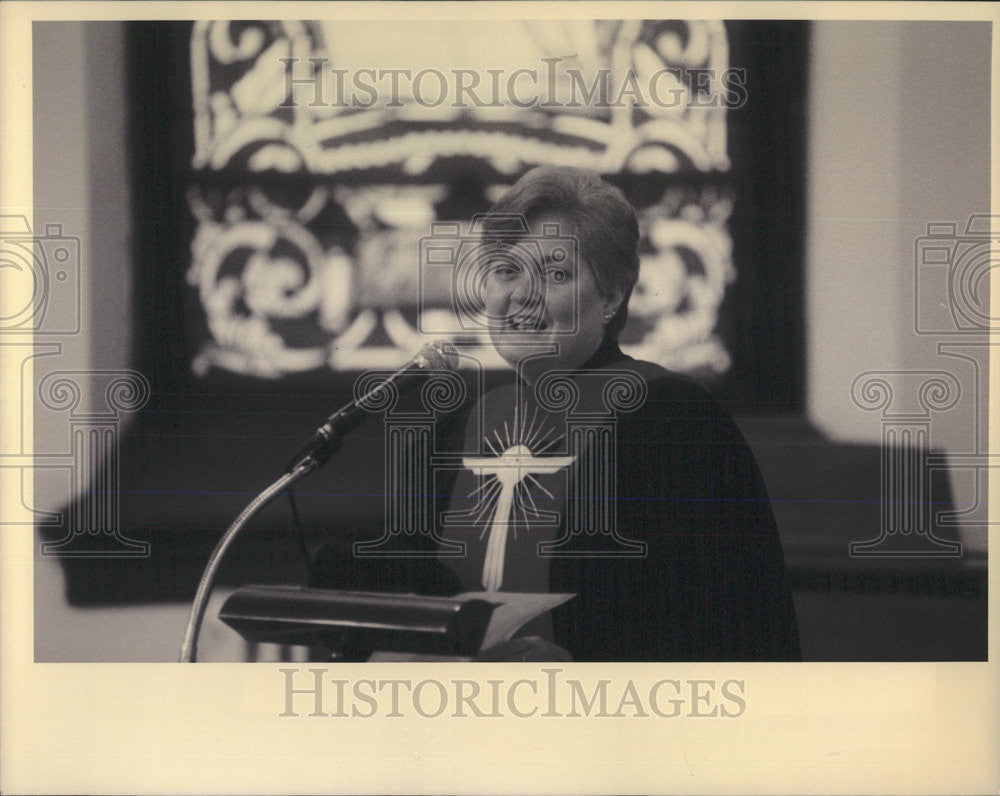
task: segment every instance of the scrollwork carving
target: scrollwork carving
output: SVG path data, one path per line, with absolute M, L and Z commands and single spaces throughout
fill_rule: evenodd
M 320 186 L 285 207 L 254 182 L 259 173 L 291 175 L 307 184 L 327 181 L 365 185 L 357 193 L 375 191 L 364 172 L 388 170 L 411 177 L 431 174 L 442 158 L 457 156 L 479 160 L 512 180 L 532 164 L 552 163 L 589 168 L 605 174 L 727 171 L 725 114 L 728 100 L 722 76 L 729 70 L 727 31 L 720 21 L 636 20 L 514 21 L 502 24 L 522 45 L 507 67 L 523 69 L 527 53 L 555 66 L 537 85 L 539 104 L 503 109 L 509 123 L 498 128 L 491 102 L 458 109 L 449 89 L 442 103 L 419 103 L 404 75 L 398 97 L 378 82 L 374 104 L 352 108 L 349 78 L 341 87 L 333 71 L 379 61 L 378 43 L 393 36 L 370 38 L 367 22 L 198 22 L 190 39 L 197 171 L 236 175 L 240 199 L 221 189 L 217 208 L 198 197 L 190 203 L 200 222 L 190 278 L 198 287 L 212 338 L 192 365 L 202 376 L 213 366 L 269 379 L 322 367 L 349 370 L 406 358 L 413 350 L 398 344 L 380 345 L 373 359 L 358 304 L 388 330 L 383 309 L 395 296 L 372 303 L 360 285 L 384 287 L 382 266 L 372 281 L 361 260 L 377 238 L 391 257 L 406 249 L 406 242 L 384 230 L 385 218 L 350 242 L 328 240 L 322 229 L 340 228 L 326 217 L 336 203 Z M 733 273 L 725 222 L 730 200 L 714 202 L 726 212 L 704 219 L 693 218 L 691 205 L 666 213 L 657 205 L 642 221 L 653 249 L 643 255 L 642 274 L 631 307 L 641 339 L 631 338 L 628 353 L 680 371 L 730 369 L 730 356 L 715 332 L 722 300 Z M 421 314 L 455 338 L 468 332 L 449 301 L 447 308 L 420 305 Z M 496 27 L 469 23 L 459 35 L 446 28 L 434 33 L 445 51 L 456 44 L 454 37 L 501 36 Z M 501 365 L 486 336 L 475 330 L 478 358 L 493 368 Z M 274 243 L 239 239 L 265 235 L 250 228 L 256 224 L 281 230 Z M 645 103 L 617 96 L 626 84 L 639 86 Z M 579 98 L 601 79 L 609 83 L 584 104 Z M 299 251 L 287 261 L 273 250 L 279 242 Z M 308 225 L 318 240 L 306 244 L 298 232 Z M 245 245 L 253 261 L 237 262 Z M 371 53 L 357 43 L 377 41 Z M 467 67 L 478 67 L 473 47 Z M 339 180 L 344 171 L 363 176 Z M 557 101 L 545 104 L 552 89 Z
M 242 370 L 266 377 L 322 366 L 325 351 L 323 347 L 291 348 L 275 329 L 275 322 L 302 319 L 322 308 L 321 271 L 331 262 L 313 235 L 301 225 L 287 220 L 278 225 L 260 221 L 237 221 L 228 225 L 202 222 L 192 246 L 194 259 L 188 274 L 188 283 L 197 286 L 215 344 L 238 354 Z
M 443 157 L 458 155 L 477 157 L 510 174 L 539 163 L 562 162 L 604 172 L 727 168 L 725 110 L 728 97 L 722 76 L 728 68 L 727 34 L 721 22 L 645 20 L 572 22 L 534 21 L 492 22 L 477 34 L 475 24 L 466 25 L 461 35 L 444 28 L 434 34 L 442 51 L 456 47 L 455 36 L 513 36 L 523 44 L 507 68 L 521 70 L 532 55 L 549 63 L 552 72 L 529 89 L 538 102 L 525 106 L 510 105 L 506 91 L 483 98 L 486 109 L 506 104 L 516 132 L 501 138 L 491 126 L 492 115 L 462 102 L 451 85 L 440 102 L 430 104 L 411 73 L 391 86 L 377 80 L 358 97 L 338 84 L 331 69 L 348 69 L 362 57 L 365 64 L 393 58 L 379 41 L 395 41 L 395 35 L 371 37 L 371 22 L 198 23 L 192 34 L 192 73 L 196 115 L 197 164 L 222 170 L 236 160 L 256 171 L 305 167 L 316 173 L 331 174 L 363 167 L 399 166 L 412 174 L 422 174 Z M 473 129 L 428 131 L 420 124 L 430 118 L 443 123 L 461 117 L 484 124 Z M 368 131 L 379 133 L 391 123 L 401 128 L 389 137 L 376 133 L 360 144 L 348 136 Z M 296 102 L 288 96 L 292 85 L 317 102 Z M 596 90 L 597 100 L 581 104 L 579 94 Z M 562 139 L 555 143 L 539 129 L 557 130 Z M 466 68 L 486 68 L 472 54 Z M 363 103 L 362 112 L 344 113 L 357 100 Z M 365 40 L 365 52 L 355 42 Z

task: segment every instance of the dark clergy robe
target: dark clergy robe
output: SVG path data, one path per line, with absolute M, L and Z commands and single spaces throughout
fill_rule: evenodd
M 572 592 L 577 596 L 523 630 L 566 648 L 576 661 L 702 661 L 799 660 L 798 634 L 781 546 L 761 475 L 748 445 L 730 418 L 700 386 L 661 367 L 625 356 L 613 342 L 606 341 L 586 364 L 570 374 L 549 373 L 531 385 L 520 381 L 492 390 L 459 419 L 453 484 L 446 488 L 437 530 L 438 561 L 419 559 L 380 563 L 374 582 L 431 593 L 490 590 Z M 322 555 L 312 585 L 324 585 Z M 372 587 L 371 579 L 353 585 Z

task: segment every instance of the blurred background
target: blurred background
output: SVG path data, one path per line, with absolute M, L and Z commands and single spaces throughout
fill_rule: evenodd
M 34 26 L 34 236 L 39 260 L 74 235 L 80 243 L 35 312 L 34 382 L 23 391 L 34 412 L 34 492 L 21 498 L 36 516 L 36 661 L 154 661 L 175 659 L 199 575 L 222 531 L 331 411 L 349 399 L 359 371 L 399 367 L 427 340 L 453 338 L 481 364 L 462 373 L 477 389 L 507 378 L 478 329 L 454 312 L 452 271 L 424 261 L 428 242 L 470 241 L 469 221 L 534 164 L 591 167 L 622 188 L 641 214 L 642 270 L 622 340 L 626 352 L 693 376 L 734 412 L 765 473 L 792 578 L 804 652 L 808 660 L 986 660 L 986 441 L 989 243 L 989 157 L 990 29 L 987 22 L 579 21 L 570 22 L 364 23 L 200 23 L 36 22 Z M 372 417 L 329 464 L 297 489 L 307 551 L 385 527 L 383 417 Z M 299 653 L 250 647 L 214 619 L 220 599 L 239 584 L 305 582 L 305 566 L 287 503 L 278 501 L 257 518 L 226 559 L 201 646 L 201 659 L 240 660 Z M 477 91 L 456 103 L 457 69 L 480 75 Z M 607 79 L 608 101 L 582 101 L 581 93 Z M 364 69 L 402 70 L 395 86 Z M 516 69 L 537 69 L 538 78 L 508 82 Z

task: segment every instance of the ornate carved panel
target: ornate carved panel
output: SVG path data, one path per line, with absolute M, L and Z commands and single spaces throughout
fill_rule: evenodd
M 723 181 L 709 179 L 727 173 L 726 108 L 740 101 L 739 71 L 729 69 L 726 30 L 719 21 L 471 21 L 452 24 L 338 22 L 196 22 L 190 39 L 195 151 L 189 205 L 197 221 L 187 282 L 197 293 L 209 335 L 191 365 L 202 376 L 212 368 L 269 378 L 321 368 L 340 370 L 397 366 L 428 340 L 446 337 L 464 341 L 487 367 L 501 364 L 483 331 L 461 327 L 448 286 L 420 261 L 421 246 L 440 221 L 455 221 L 454 236 L 472 236 L 467 222 L 529 168 L 542 163 L 592 168 L 620 184 L 640 210 L 643 237 L 641 272 L 623 342 L 628 352 L 678 370 L 725 373 L 731 358 L 716 332 L 722 300 L 735 275 L 727 223 L 733 200 Z M 644 182 L 643 196 L 634 195 L 634 179 Z

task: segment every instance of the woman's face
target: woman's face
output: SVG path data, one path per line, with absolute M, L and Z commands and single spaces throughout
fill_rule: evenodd
M 571 226 L 557 213 L 545 213 L 530 224 L 531 234 L 490 262 L 485 282 L 485 301 L 492 343 L 500 355 L 513 366 L 523 365 L 522 374 L 531 381 L 546 370 L 576 368 L 592 356 L 604 338 L 605 313 L 618 309 L 621 297 L 606 297 L 600 293 L 591 268 L 573 241 Z

